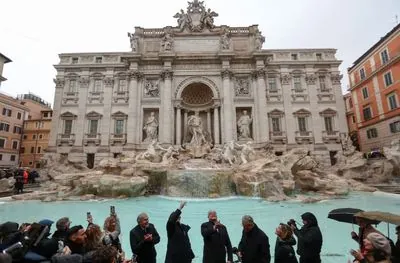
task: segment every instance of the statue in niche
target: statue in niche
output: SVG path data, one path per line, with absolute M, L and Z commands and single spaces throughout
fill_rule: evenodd
M 257 30 L 257 32 L 255 38 L 255 49 L 257 50 L 261 50 L 262 48 L 262 46 L 265 41 L 265 37 L 261 35 L 261 32 Z
M 242 115 L 237 122 L 237 124 L 239 132 L 239 140 L 244 139 L 251 139 L 250 126 L 250 125 L 252 122 L 252 118 L 248 115 L 247 110 L 243 110 L 242 113 Z
M 139 38 L 134 34 L 132 34 L 128 32 L 128 36 L 130 39 L 130 43 L 132 51 L 133 52 L 137 52 L 138 50 L 138 40 Z
M 151 81 L 146 81 L 145 84 L 144 88 L 145 96 L 148 97 L 159 97 L 159 87 L 158 83 L 155 83 Z
M 206 11 L 205 10 L 202 12 L 202 16 L 200 20 L 205 26 L 210 28 L 211 29 L 215 27 L 214 22 L 214 17 L 217 17 L 218 15 L 217 13 L 213 11 L 212 12 L 210 8 Z
M 255 152 L 251 145 L 253 143 L 250 141 L 244 144 L 239 144 L 235 143 L 235 146 L 239 147 L 241 149 L 240 154 L 241 164 L 245 164 L 249 162 L 251 158 L 250 159 L 251 155 L 255 155 Z
M 173 40 L 173 39 L 170 33 L 166 33 L 162 40 L 161 46 L 163 51 L 170 51 L 172 50 Z
M 186 15 L 182 9 L 177 13 L 172 17 L 177 18 L 178 28 L 179 26 L 180 31 L 184 31 L 183 30 L 187 24 L 188 25 L 191 21 L 190 22 L 190 18 L 187 14 Z
M 157 141 L 158 137 L 158 121 L 156 117 L 155 116 L 155 112 L 151 112 L 145 123 L 143 130 L 145 131 L 146 135 L 144 142 L 146 142 Z
M 250 94 L 250 92 L 249 83 L 247 79 L 237 79 L 236 82 L 236 87 L 235 92 L 236 96 L 249 96 Z
M 192 137 L 189 144 L 195 146 L 201 146 L 207 143 L 203 129 L 203 124 L 198 111 L 196 111 L 194 115 L 191 115 L 188 119 L 188 128 L 189 132 L 192 136 Z
M 221 44 L 221 49 L 224 50 L 229 50 L 230 48 L 230 36 L 228 31 L 225 31 L 223 35 L 222 34 L 220 42 Z

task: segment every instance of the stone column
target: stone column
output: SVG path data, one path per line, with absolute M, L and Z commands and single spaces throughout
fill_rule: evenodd
M 74 146 L 77 146 L 82 147 L 83 143 L 83 137 L 86 132 L 87 134 L 87 126 L 85 122 L 86 116 L 86 107 L 88 100 L 89 78 L 85 77 L 81 77 L 79 81 L 79 92 L 78 113 L 78 117 L 73 128 L 73 133 L 75 133 L 75 141 Z M 91 84 L 94 85 L 94 83 Z
M 265 71 L 263 68 L 259 69 L 255 72 L 252 74 L 256 74 L 257 78 L 257 92 L 256 105 L 259 117 L 258 120 L 258 128 L 259 132 L 260 142 L 265 142 L 269 140 L 268 118 L 267 111 L 266 89 L 265 76 Z M 255 126 L 254 124 L 253 127 Z
M 220 106 L 216 106 L 214 109 L 214 144 L 220 144 L 220 136 L 219 117 L 219 112 L 218 107 Z
M 54 81 L 55 85 L 56 84 L 54 97 L 53 114 L 51 125 L 50 137 L 49 139 L 48 148 L 53 148 L 54 152 L 57 145 L 57 138 L 59 131 L 63 124 L 62 120 L 60 120 L 62 97 L 63 97 L 63 91 L 65 83 L 65 79 L 58 78 L 54 79 Z
M 207 111 L 207 130 L 210 135 L 211 135 L 211 113 L 209 108 Z
M 165 122 L 164 121 L 163 129 L 160 129 L 160 130 L 159 139 L 160 137 L 162 143 L 172 144 L 172 140 L 173 140 L 172 136 L 173 124 L 169 121 L 167 120 L 171 120 L 173 119 L 172 96 L 172 79 L 173 73 L 169 70 L 164 70 L 161 75 L 164 80 L 163 95 L 161 105 L 162 103 L 162 115 L 161 115 Z
M 127 123 L 127 144 L 133 145 L 135 143 L 139 143 L 135 141 L 135 134 L 141 131 L 141 127 L 138 127 L 138 121 L 137 123 L 138 116 L 137 107 L 138 97 L 137 99 L 138 89 L 138 81 L 141 76 L 141 73 L 137 71 L 130 71 L 129 93 L 128 118 Z
M 186 110 L 184 110 L 184 123 L 183 136 L 183 140 L 185 140 L 186 139 L 187 131 L 188 113 L 188 111 Z
M 177 106 L 176 109 L 176 143 L 177 145 L 181 145 L 182 141 L 181 140 L 181 128 L 182 130 L 181 123 L 181 110 L 180 106 Z
M 286 125 L 286 131 L 287 143 L 290 145 L 296 144 L 295 143 L 296 120 L 293 115 L 294 110 L 293 109 L 292 102 L 291 79 L 291 75 L 288 73 L 286 68 L 281 70 L 283 71 L 282 72 L 280 78 L 280 87 L 279 87 L 282 93 L 282 97 L 284 106 L 284 113 L 285 111 L 284 120 Z
M 233 118 L 232 114 L 234 113 L 232 98 L 232 94 L 230 85 L 230 81 L 232 74 L 231 70 L 226 69 L 221 72 L 223 83 L 223 117 L 224 125 L 223 142 L 228 142 L 232 140 L 234 140 L 233 127 Z
M 111 106 L 113 89 L 114 79 L 111 77 L 106 77 L 104 80 L 104 94 L 103 103 L 104 101 L 103 116 L 101 122 L 100 135 L 101 133 L 101 145 L 104 146 L 109 146 L 110 130 L 113 131 L 113 125 L 111 121 Z
M 307 90 L 309 91 L 309 95 L 311 118 L 312 123 L 308 122 L 308 130 L 313 131 L 314 143 L 317 144 L 321 144 L 323 143 L 322 138 L 322 133 L 323 127 L 325 127 L 322 119 L 319 113 L 318 100 L 316 82 L 317 78 L 313 72 L 309 72 L 306 76 Z M 343 98 L 340 99 L 343 100 Z

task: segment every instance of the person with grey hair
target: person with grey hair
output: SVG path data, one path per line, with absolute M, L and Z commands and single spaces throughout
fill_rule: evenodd
M 140 213 L 137 218 L 137 225 L 130 232 L 130 243 L 131 249 L 133 254 L 136 259 L 137 263 L 156 263 L 156 257 L 157 253 L 156 252 L 155 245 L 160 242 L 160 237 L 156 229 L 153 224 L 149 223 L 149 216 L 145 213 Z
M 258 227 L 251 216 L 246 215 L 242 217 L 242 224 L 243 228 L 242 237 L 238 249 L 239 250 L 238 254 L 241 259 L 241 262 L 246 263 L 270 263 L 271 257 L 270 252 L 270 248 L 268 236 Z
M 203 263 L 220 263 L 233 262 L 232 246 L 227 229 L 222 223 L 218 220 L 216 211 L 212 210 L 208 212 L 208 222 L 203 223 L 201 226 L 201 233 L 203 237 L 204 242 L 203 253 Z

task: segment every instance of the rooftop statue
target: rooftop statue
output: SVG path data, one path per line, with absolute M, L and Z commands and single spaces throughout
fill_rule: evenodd
M 215 28 L 214 21 L 214 17 L 218 17 L 218 14 L 210 9 L 211 8 L 206 9 L 204 5 L 204 1 L 195 0 L 192 2 L 188 2 L 187 12 L 185 13 L 182 9 L 172 17 L 177 18 L 178 28 L 182 31 L 188 29 L 193 32 L 201 32 L 205 28 L 211 29 Z

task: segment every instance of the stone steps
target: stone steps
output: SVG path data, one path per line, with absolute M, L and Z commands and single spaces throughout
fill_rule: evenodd
M 374 187 L 383 192 L 391 193 L 396 194 L 400 194 L 400 184 L 375 184 L 370 186 Z

